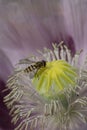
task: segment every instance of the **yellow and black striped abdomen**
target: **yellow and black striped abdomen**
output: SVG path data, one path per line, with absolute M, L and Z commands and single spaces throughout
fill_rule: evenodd
M 27 67 L 24 71 L 26 73 L 28 73 L 36 69 L 37 68 L 33 65 L 31 65 Z

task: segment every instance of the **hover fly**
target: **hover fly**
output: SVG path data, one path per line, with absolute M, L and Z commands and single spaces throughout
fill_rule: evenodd
M 25 58 L 27 59 L 21 59 L 17 65 L 19 66 L 17 68 L 19 69 L 16 69 L 16 72 L 20 74 L 21 73 L 29 74 L 30 78 L 32 78 L 37 72 L 40 68 L 46 67 L 46 61 L 45 60 L 37 61 L 31 59 Z
M 40 61 L 38 61 L 33 64 L 32 64 L 26 68 L 24 70 L 25 73 L 28 73 L 34 70 L 37 70 L 41 68 L 46 66 L 46 61 L 44 60 Z

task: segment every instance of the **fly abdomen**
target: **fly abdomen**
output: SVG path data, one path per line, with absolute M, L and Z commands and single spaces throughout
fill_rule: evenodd
M 38 67 L 35 65 L 31 65 L 33 71 L 34 70 Z
M 36 65 L 31 65 L 27 67 L 24 71 L 26 73 L 28 73 L 38 68 L 37 67 Z
M 32 69 L 30 66 L 28 67 L 23 71 L 26 73 L 28 73 L 33 70 Z

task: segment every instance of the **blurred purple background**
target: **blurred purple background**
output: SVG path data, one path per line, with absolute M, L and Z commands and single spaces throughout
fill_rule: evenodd
M 3 130 L 13 130 L 14 125 L 10 123 L 11 119 L 11 118 L 8 114 L 8 110 L 3 102 L 3 98 L 6 94 L 7 93 L 2 93 L 2 91 L 5 87 L 6 81 L 9 75 L 12 73 L 14 65 L 18 62 L 19 59 L 26 57 L 33 54 L 34 55 L 38 55 L 36 51 L 38 49 L 43 49 L 43 47 L 47 47 L 52 48 L 51 44 L 54 42 L 59 43 L 61 40 L 65 42 L 68 47 L 71 51 L 73 56 L 77 49 L 78 50 L 82 48 L 83 48 L 84 51 L 81 55 L 80 64 L 84 62 L 83 61 L 87 52 L 87 12 L 87 0 L 0 0 L 0 125 L 2 129 Z M 84 127 L 80 129 L 86 130 L 87 128 L 87 127 Z

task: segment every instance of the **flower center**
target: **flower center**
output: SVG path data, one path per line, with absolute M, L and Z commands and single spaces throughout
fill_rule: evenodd
M 77 75 L 77 74 L 74 67 L 67 63 L 66 61 L 62 60 L 56 60 L 54 61 L 48 62 L 46 63 L 46 67 L 41 67 L 43 68 L 39 69 L 33 80 L 34 85 L 38 92 L 42 95 L 44 95 L 48 97 L 52 97 L 57 94 L 61 91 L 62 91 L 68 87 L 73 86 L 75 86 L 75 81 L 76 81 L 75 79 Z

